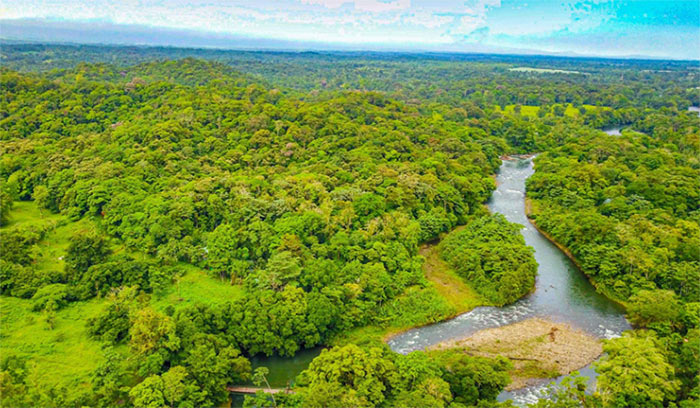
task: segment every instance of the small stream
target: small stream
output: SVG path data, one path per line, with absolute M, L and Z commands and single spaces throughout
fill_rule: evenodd
M 503 307 L 479 307 L 450 320 L 410 330 L 393 337 L 388 343 L 395 352 L 404 353 L 420 350 L 446 340 L 467 336 L 479 330 L 507 325 L 532 317 L 540 317 L 558 322 L 567 323 L 600 338 L 612 338 L 631 328 L 624 316 L 624 311 L 621 306 L 598 293 L 585 276 L 564 253 L 537 231 L 525 215 L 525 180 L 534 173 L 532 159 L 514 159 L 504 161 L 497 177 L 498 186 L 488 204 L 490 210 L 495 213 L 501 213 L 510 221 L 523 225 L 522 233 L 527 244 L 535 249 L 535 258 L 539 265 L 535 291 L 511 305 Z M 499 400 L 513 399 L 517 404 L 534 403 L 547 384 L 501 393 Z M 579 372 L 592 378 L 596 373 L 588 366 Z

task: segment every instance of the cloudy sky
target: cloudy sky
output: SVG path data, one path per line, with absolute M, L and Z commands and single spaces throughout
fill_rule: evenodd
M 11 38 L 71 40 L 77 42 L 134 42 L 128 32 L 139 31 L 141 42 L 182 45 L 188 35 L 198 35 L 200 45 L 203 38 L 216 38 L 212 45 L 236 47 L 236 38 L 261 39 L 269 46 L 271 39 L 286 44 L 304 44 L 311 49 L 315 43 L 336 44 L 339 48 L 374 49 L 473 51 L 514 51 L 612 56 L 642 55 L 647 56 L 692 59 L 700 59 L 700 0 L 627 1 L 613 0 L 564 1 L 546 0 L 455 0 L 437 1 L 408 0 L 171 0 L 3 0 L 0 4 L 0 36 Z

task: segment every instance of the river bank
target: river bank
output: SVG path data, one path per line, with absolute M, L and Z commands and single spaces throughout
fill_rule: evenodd
M 533 212 L 533 202 L 529 197 L 525 197 L 525 205 L 524 210 L 530 224 L 544 237 L 551 243 L 557 247 L 562 253 L 566 255 L 569 259 L 586 277 L 596 290 L 608 299 L 626 310 L 627 306 L 625 302 L 612 295 L 611 293 L 597 283 L 594 278 L 586 274 L 579 261 L 573 254 L 569 248 L 559 242 L 537 224 L 536 219 L 536 213 Z
M 469 337 L 484 329 L 500 328 L 532 318 L 537 318 L 557 324 L 569 325 L 598 340 L 616 337 L 631 327 L 624 317 L 624 307 L 598 292 L 589 279 L 577 266 L 574 259 L 538 230 L 525 213 L 526 179 L 534 173 L 534 167 L 531 159 L 516 159 L 504 161 L 497 175 L 497 187 L 487 204 L 490 212 L 503 214 L 509 221 L 525 226 L 521 231 L 527 245 L 533 247 L 535 259 L 539 265 L 535 291 L 512 304 L 502 307 L 479 307 L 446 321 L 404 331 L 391 337 L 388 342 L 392 350 L 404 354 L 417 350 L 425 350 L 442 342 Z M 543 395 L 547 379 L 538 384 L 500 393 L 499 402 L 512 398 L 518 406 L 534 402 Z M 589 366 L 584 366 L 580 372 L 592 380 L 597 375 Z
M 459 349 L 470 355 L 488 357 L 502 356 L 511 360 L 514 366 L 510 373 L 512 381 L 506 389 L 510 391 L 542 383 L 559 376 L 568 374 L 584 367 L 597 359 L 602 353 L 601 341 L 579 329 L 574 328 L 568 324 L 558 323 L 540 318 L 531 318 L 520 322 L 500 327 L 481 330 L 469 336 L 441 342 L 429 348 L 430 350 Z
M 469 311 L 479 306 L 485 306 L 489 303 L 484 299 L 469 285 L 440 257 L 437 244 L 425 244 L 419 248 L 419 253 L 425 260 L 423 264 L 423 269 L 425 276 L 433 285 L 440 294 L 450 305 L 453 309 L 453 313 L 445 317 L 445 320 Z M 452 232 L 457 231 L 464 226 L 460 226 L 452 230 Z
M 444 316 L 440 322 L 428 323 L 418 328 L 446 321 L 468 312 L 477 307 L 484 306 L 489 306 L 489 302 L 480 295 L 453 270 L 445 261 L 440 258 L 438 248 L 438 243 L 428 243 L 422 245 L 419 249 L 419 254 L 424 258 L 424 262 L 422 266 L 425 277 L 448 303 L 451 306 L 452 312 Z M 416 326 L 401 328 L 392 328 L 387 330 L 382 336 L 382 341 L 386 343 L 390 341 L 393 337 L 397 336 L 405 332 L 416 328 Z M 457 231 L 465 226 L 458 226 L 450 232 Z

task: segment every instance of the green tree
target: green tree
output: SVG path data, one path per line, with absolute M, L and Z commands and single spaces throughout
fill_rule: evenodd
M 105 262 L 111 252 L 108 241 L 104 236 L 95 232 L 81 231 L 71 237 L 69 245 L 66 252 L 65 261 L 66 269 L 75 281 L 79 281 L 83 274 L 87 271 L 90 266 Z
M 461 403 L 469 406 L 476 405 L 481 401 L 494 402 L 497 396 L 510 382 L 508 372 L 512 367 L 511 363 L 504 358 L 489 359 L 480 357 L 472 357 L 465 354 L 460 350 L 449 350 L 438 353 L 435 358 L 441 365 L 443 372 L 442 378 L 450 384 L 450 389 L 456 403 Z
M 679 389 L 679 383 L 675 377 L 674 368 L 670 364 L 652 336 L 637 337 L 627 334 L 622 337 L 610 340 L 605 343 L 603 349 L 606 354 L 596 365 L 596 370 L 599 374 L 597 381 L 598 390 L 606 407 L 630 406 L 641 407 L 661 407 L 676 399 L 676 393 Z
M 529 404 L 528 407 L 533 408 L 597 408 L 602 407 L 602 403 L 598 394 L 590 395 L 587 391 L 588 378 L 579 376 L 578 372 L 575 372 L 564 378 L 560 384 L 553 384 L 548 387 L 545 398 L 541 398 L 534 404 Z
M 162 392 L 165 400 L 171 408 L 173 408 L 186 397 L 187 385 L 185 381 L 188 375 L 187 370 L 181 366 L 176 366 L 171 368 L 161 376 L 163 385 Z
M 128 391 L 134 405 L 133 406 L 147 408 L 161 408 L 166 406 L 164 394 L 164 386 L 163 379 L 159 376 L 153 375 L 148 377 Z
M 4 184 L 0 184 L 0 226 L 3 226 L 7 224 L 9 220 L 11 210 L 13 206 L 13 199 L 12 195 L 8 193 L 4 187 Z
M 233 280 L 245 276 L 245 270 L 247 266 L 248 251 L 246 247 L 241 247 L 239 244 L 241 237 L 239 232 L 230 224 L 221 224 L 209 235 L 208 242 L 208 262 L 213 272 L 217 274 L 222 278 L 229 277 Z
M 667 290 L 641 290 L 630 298 L 628 304 L 628 317 L 633 324 L 645 327 L 655 323 L 663 323 L 672 324 L 678 321 L 683 309 L 677 297 L 673 291 Z
M 41 214 L 43 215 L 42 209 L 46 208 L 49 203 L 48 201 L 49 195 L 49 191 L 47 187 L 43 185 L 35 186 L 32 196 L 36 203 L 39 208 Z
M 389 385 L 389 378 L 394 369 L 394 364 L 389 360 L 384 358 L 382 348 L 372 348 L 364 350 L 353 344 L 344 346 L 322 351 L 322 353 L 311 362 L 308 369 L 301 373 L 300 383 L 305 386 L 301 390 L 305 402 L 311 407 L 338 406 L 373 406 L 380 405 L 386 398 L 385 394 Z
M 252 378 L 253 383 L 257 386 L 261 386 L 264 383 L 270 393 L 270 397 L 272 401 L 272 406 L 276 407 L 277 405 L 275 398 L 269 383 L 267 379 L 267 374 L 268 376 L 270 370 L 265 367 L 257 367 L 254 372 Z
M 287 283 L 295 281 L 299 276 L 301 272 L 301 268 L 298 259 L 290 252 L 285 251 L 281 252 L 277 252 L 271 256 L 264 271 L 264 276 L 267 283 L 271 289 L 281 291 Z
M 130 335 L 130 345 L 133 350 L 141 354 L 146 354 L 157 350 L 161 347 L 171 351 L 175 350 L 179 347 L 180 341 L 176 333 L 174 322 L 167 316 L 157 312 L 148 306 L 135 312 L 133 318 L 129 331 Z

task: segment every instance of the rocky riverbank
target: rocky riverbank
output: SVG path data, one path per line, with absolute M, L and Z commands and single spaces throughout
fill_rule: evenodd
M 446 341 L 434 345 L 430 349 L 458 348 L 471 355 L 487 357 L 504 356 L 513 362 L 514 367 L 511 371 L 512 382 L 506 390 L 512 390 L 540 383 L 544 380 L 573 372 L 589 364 L 602 354 L 602 346 L 600 340 L 580 330 L 565 324 L 557 323 L 539 318 L 531 318 L 520 322 L 500 327 L 481 330 L 468 337 Z

